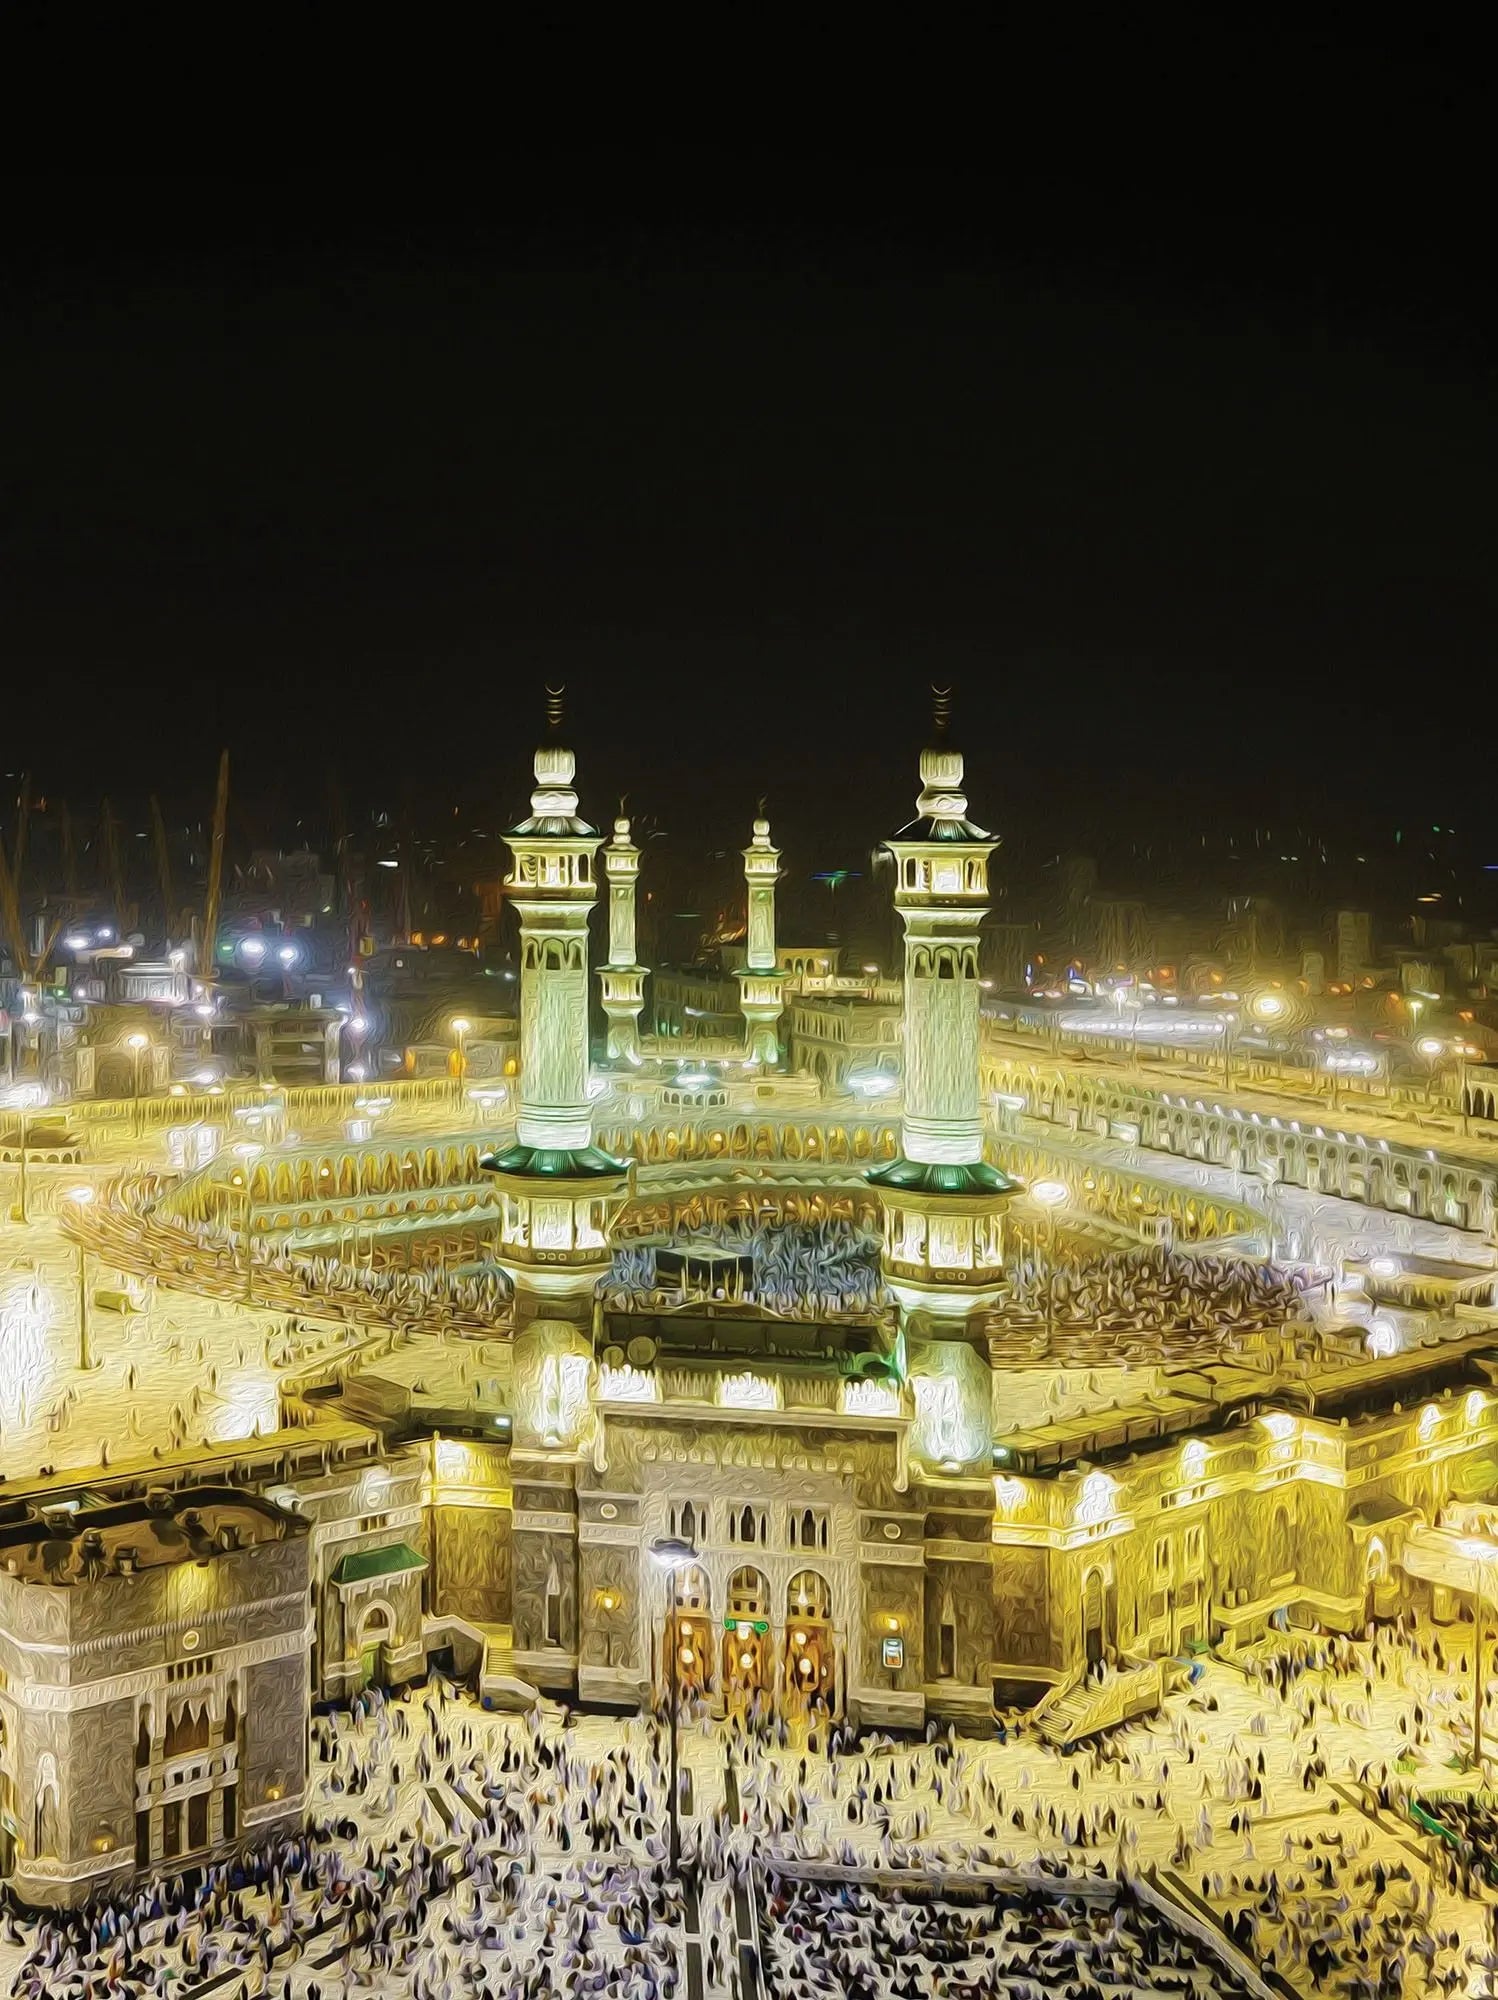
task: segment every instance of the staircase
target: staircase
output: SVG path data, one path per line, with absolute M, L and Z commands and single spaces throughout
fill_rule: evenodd
M 427 1652 L 451 1646 L 456 1670 L 462 1679 L 476 1676 L 478 1692 L 483 1705 L 492 1709 L 519 1710 L 531 1708 L 540 1698 L 539 1691 L 515 1672 L 513 1656 L 513 1628 L 507 1625 L 469 1620 L 449 1612 L 425 1618 L 423 1636 Z
M 513 1653 L 513 1629 L 510 1625 L 485 1624 L 478 1628 L 484 1637 L 484 1651 L 479 1673 L 478 1688 L 481 1701 L 486 1708 L 505 1710 L 528 1710 L 541 1699 L 539 1690 L 515 1671 Z
M 1161 1705 L 1164 1675 L 1161 1661 L 1126 1659 L 1119 1671 L 1113 1671 L 1099 1684 L 1084 1679 L 1050 1691 L 1031 1712 L 1031 1718 L 1042 1737 L 1059 1747 L 1068 1747 L 1136 1717 L 1153 1712 Z

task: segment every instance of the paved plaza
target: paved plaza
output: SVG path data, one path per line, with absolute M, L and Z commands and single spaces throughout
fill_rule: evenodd
M 820 1724 L 683 1722 L 685 1894 L 666 1881 L 665 1731 L 651 1718 L 493 1715 L 441 1681 L 314 1718 L 315 1781 L 309 1833 L 203 1877 L 160 1881 L 108 1912 L 6 1923 L 1 1970 L 18 1996 L 283 1993 L 295 2000 L 349 2000 L 352 1995 L 738 1995 L 1031 1995 L 1038 1990 L 1236 1994 L 1250 1967 L 1266 1967 L 1298 1991 L 1367 1996 L 1485 1991 L 1496 1903 L 1455 1847 L 1410 1820 L 1403 1798 L 1450 1786 L 1471 1728 L 1471 1630 L 1422 1630 L 1358 1643 L 1292 1639 L 1238 1668 L 1214 1661 L 1158 1715 L 1066 1758 L 1019 1725 L 1002 1740 L 852 1741 Z

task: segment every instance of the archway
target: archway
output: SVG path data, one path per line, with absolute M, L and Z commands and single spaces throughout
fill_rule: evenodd
M 673 1608 L 662 1656 L 663 1671 L 668 1675 L 672 1649 L 676 1658 L 677 1687 L 680 1695 L 709 1693 L 712 1685 L 712 1616 L 710 1582 L 700 1566 L 693 1564 L 674 1572 Z
M 769 1627 L 770 1598 L 768 1581 L 759 1569 L 747 1565 L 734 1572 L 729 1581 L 727 1607 L 722 1645 L 722 1687 L 729 1698 L 748 1696 L 764 1688 L 771 1678 Z
M 791 1580 L 787 1590 L 784 1678 L 786 1689 L 804 1701 L 832 1704 L 835 1698 L 836 1646 L 832 1623 L 831 1592 L 826 1580 L 817 1572 L 808 1570 L 797 1573 Z
M 1082 1616 L 1085 1662 L 1089 1672 L 1097 1668 L 1113 1648 L 1111 1592 L 1102 1569 L 1094 1566 L 1084 1576 L 1082 1590 Z
M 360 1618 L 355 1649 L 360 1661 L 358 1687 L 369 1687 L 383 1678 L 384 1650 L 393 1635 L 393 1619 L 389 1606 L 382 1602 L 369 1605 Z

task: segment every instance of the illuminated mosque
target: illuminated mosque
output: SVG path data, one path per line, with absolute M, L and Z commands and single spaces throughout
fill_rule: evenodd
M 0 1680 L 6 1873 L 29 1901 L 77 1901 L 111 1880 L 295 1820 L 308 1790 L 308 1707 L 445 1664 L 496 1705 L 552 1696 L 628 1712 L 661 1698 L 668 1672 L 720 1710 L 756 1691 L 875 1726 L 919 1731 L 932 1719 L 981 1732 L 1017 1710 L 1062 1742 L 1152 1707 L 1195 1648 L 1237 1646 L 1287 1618 L 1347 1631 L 1421 1596 L 1449 1616 L 1466 1536 L 1483 1534 L 1496 1481 L 1492 1259 L 1372 1258 L 1359 1284 L 1416 1338 L 1376 1342 L 1315 1287 L 1265 1186 L 1313 1183 L 1304 1140 L 1209 1109 L 1136 1104 L 1129 1164 L 1085 1158 L 1132 1108 L 1104 1101 L 1082 1068 L 1006 1056 L 985 1022 L 979 952 L 996 838 L 971 816 L 961 756 L 939 716 L 911 820 L 886 842 L 904 937 L 903 981 L 844 976 L 827 956 L 777 945 L 778 852 L 762 816 L 743 851 L 748 926 L 734 980 L 741 1031 L 681 1053 L 641 1026 L 650 972 L 637 961 L 635 903 L 641 856 L 622 817 L 606 838 L 585 816 L 558 728 L 536 753 L 530 813 L 508 834 L 520 938 L 518 1099 L 494 1126 L 266 1144 L 135 1188 L 129 1225 L 168 1268 L 208 1255 L 266 1285 L 299 1268 L 310 1314 L 354 1246 L 435 1242 L 464 1311 L 436 1335 L 400 1315 L 281 1379 L 278 1427 L 249 1440 L 4 1487 L 0 1511 Z M 1154 1152 L 1231 1164 L 1229 1193 L 1154 1170 Z M 590 970 L 590 915 L 606 898 L 606 956 Z M 608 1029 L 600 1050 L 589 1031 L 595 976 Z M 791 1030 L 818 1060 L 791 1062 Z

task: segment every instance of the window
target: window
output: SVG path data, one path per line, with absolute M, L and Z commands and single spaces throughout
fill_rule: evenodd
M 943 1617 L 939 1629 L 938 1660 L 938 1677 L 942 1679 L 953 1679 L 956 1673 L 955 1650 L 955 1625 L 951 1617 Z
M 188 1703 L 169 1718 L 165 1735 L 164 1756 L 168 1760 L 209 1748 L 210 1726 L 206 1702 Z
M 162 1807 L 162 1857 L 168 1860 L 178 1857 L 182 1851 L 182 1822 L 180 1801 L 169 1801 Z
M 1185 1556 L 1188 1566 L 1195 1567 L 1202 1563 L 1204 1548 L 1204 1532 L 1200 1524 L 1187 1529 L 1185 1540 Z
M 827 1549 L 829 1545 L 829 1520 L 826 1508 L 807 1507 L 802 1509 L 792 1509 L 788 1522 L 788 1541 L 791 1548 L 804 1550 Z
M 190 1658 L 172 1663 L 168 1666 L 167 1677 L 169 1682 L 179 1682 L 210 1675 L 214 1670 L 216 1662 L 215 1656 L 206 1655 L 200 1658 Z
M 687 1499 L 673 1504 L 670 1516 L 672 1536 L 694 1544 L 708 1539 L 709 1519 L 707 1503 L 701 1500 Z
M 554 1563 L 548 1571 L 544 1604 L 544 1644 L 558 1648 L 562 1643 L 562 1605 L 560 1579 Z
M 728 1518 L 728 1538 L 731 1543 L 742 1546 L 765 1546 L 768 1539 L 767 1510 L 745 1503 L 730 1508 Z
M 1160 1577 L 1168 1574 L 1170 1567 L 1170 1545 L 1168 1539 L 1162 1538 L 1155 1541 L 1153 1548 L 1153 1563 L 1155 1574 Z

